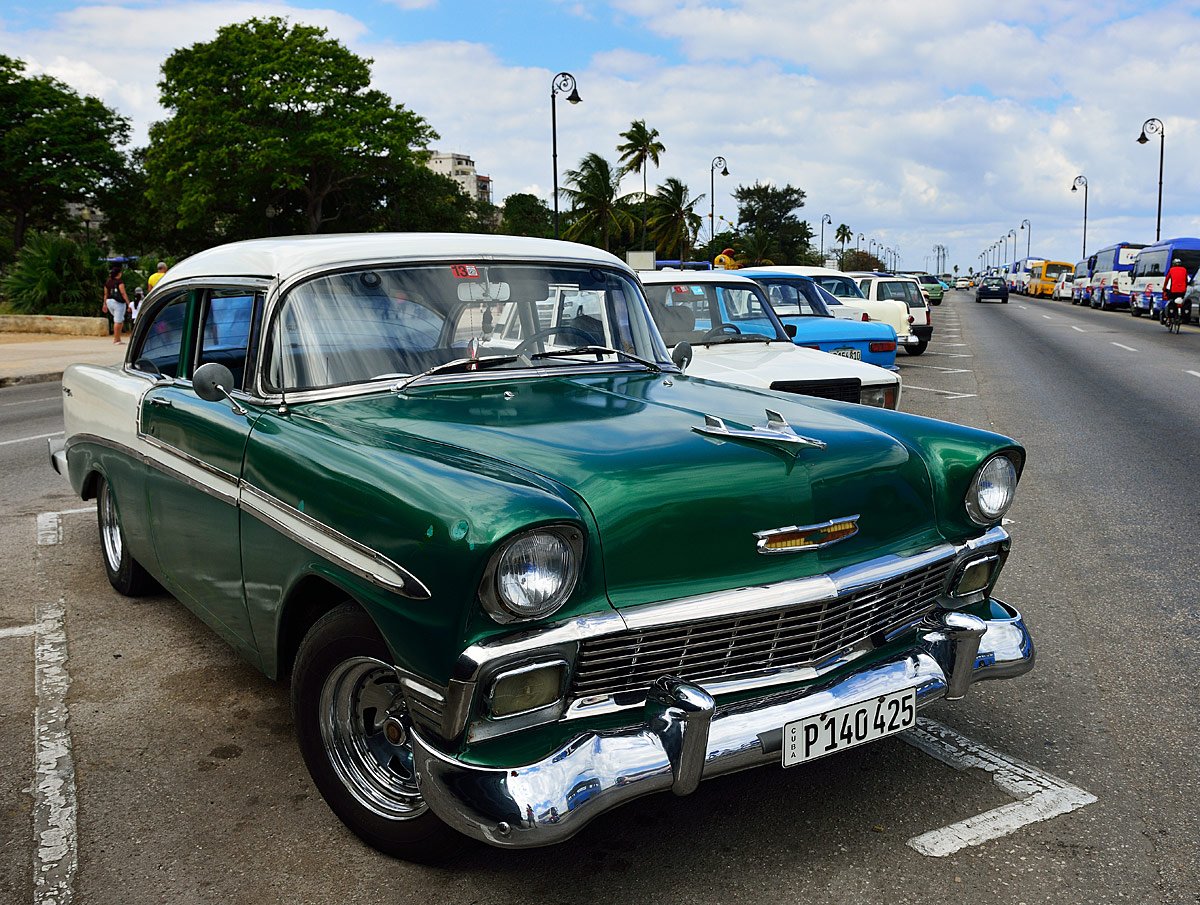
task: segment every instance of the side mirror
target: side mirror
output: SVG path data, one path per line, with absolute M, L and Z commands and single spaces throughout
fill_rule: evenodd
M 784 331 L 786 335 L 790 338 L 794 339 L 796 335 L 797 331 L 796 325 L 792 324 L 784 324 Z
M 683 341 L 675 345 L 671 352 L 671 356 L 672 360 L 681 371 L 684 371 L 692 359 L 693 353 L 690 343 Z
M 232 398 L 231 391 L 235 384 L 232 372 L 224 365 L 214 361 L 200 366 L 193 374 L 192 382 L 194 391 L 203 400 L 213 402 L 227 399 L 236 413 L 246 415 L 246 410 Z

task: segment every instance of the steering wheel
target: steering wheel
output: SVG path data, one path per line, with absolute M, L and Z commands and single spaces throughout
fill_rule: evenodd
M 722 322 L 711 329 L 701 338 L 700 343 L 726 334 L 741 335 L 742 332 L 738 326 L 734 324 L 726 322 Z
M 549 336 L 559 334 L 573 334 L 583 340 L 582 345 L 596 345 L 597 341 L 594 335 L 587 330 L 567 324 L 537 330 L 518 345 L 513 354 L 526 354 L 534 342 Z

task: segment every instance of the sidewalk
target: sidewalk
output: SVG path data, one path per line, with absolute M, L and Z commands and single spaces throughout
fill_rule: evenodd
M 68 364 L 80 362 L 109 365 L 121 363 L 128 345 L 114 345 L 110 336 L 61 336 L 25 333 L 0 333 L 0 387 L 18 384 L 58 381 Z

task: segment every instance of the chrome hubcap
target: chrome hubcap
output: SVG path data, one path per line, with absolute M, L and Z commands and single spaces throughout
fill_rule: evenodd
M 120 569 L 122 556 L 123 544 L 117 511 L 109 486 L 106 481 L 102 489 L 98 503 L 100 511 L 102 544 L 107 562 L 111 571 L 116 572 Z
M 392 820 L 411 819 L 425 812 L 427 806 L 419 792 L 399 682 L 392 667 L 373 658 L 359 657 L 342 662 L 331 671 L 322 688 L 320 704 L 320 728 L 326 752 L 339 779 L 358 802 L 374 814 Z

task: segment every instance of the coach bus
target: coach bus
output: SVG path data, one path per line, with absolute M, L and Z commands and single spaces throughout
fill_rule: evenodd
M 1075 266 L 1071 299 L 1073 306 L 1082 303 L 1086 304 L 1090 302 L 1090 292 L 1091 264 L 1092 258 L 1079 261 Z
M 1027 295 L 1031 276 L 1031 269 L 1034 264 L 1043 263 L 1047 260 L 1039 257 L 1026 257 L 1007 265 L 1005 277 L 1010 290 Z
M 1145 247 L 1138 252 L 1132 271 L 1131 312 L 1135 317 L 1147 312 L 1157 319 L 1163 306 L 1162 293 L 1163 280 L 1174 259 L 1180 259 L 1190 278 L 1200 269 L 1200 239 L 1192 237 L 1182 237 L 1162 241 Z
M 1131 307 L 1132 274 L 1135 260 L 1146 245 L 1124 242 L 1104 247 L 1090 258 L 1092 274 L 1089 287 L 1089 296 L 1091 307 L 1103 309 Z

